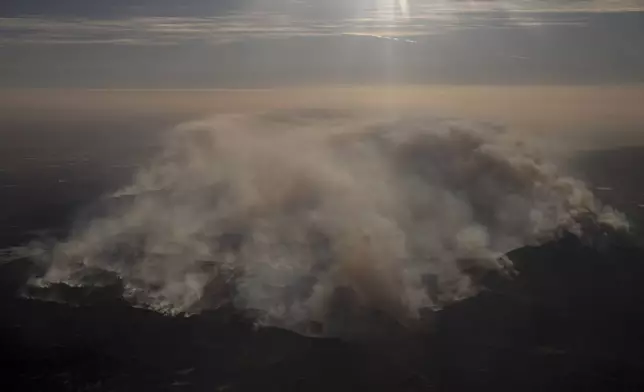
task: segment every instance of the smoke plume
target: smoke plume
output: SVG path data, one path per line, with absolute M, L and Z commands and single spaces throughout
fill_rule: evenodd
M 386 319 L 402 325 L 411 325 L 432 310 L 477 293 L 476 273 L 491 270 L 512 273 L 511 261 L 502 255 L 513 249 L 547 241 L 566 231 L 580 235 L 588 218 L 599 225 L 624 226 L 624 217 L 599 202 L 582 182 L 565 176 L 524 145 L 496 126 L 423 118 L 377 120 L 372 116 L 321 110 L 302 110 L 253 115 L 229 115 L 181 125 L 168 137 L 165 150 L 126 187 L 110 196 L 105 211 L 87 222 L 79 223 L 67 239 L 45 249 L 29 248 L 29 256 L 46 267 L 46 273 L 31 283 L 46 287 L 53 284 L 98 285 L 116 277 L 124 286 L 123 296 L 133 303 L 171 314 L 191 313 L 228 304 L 255 315 L 258 324 L 287 328 L 301 333 L 326 336 L 359 333 Z

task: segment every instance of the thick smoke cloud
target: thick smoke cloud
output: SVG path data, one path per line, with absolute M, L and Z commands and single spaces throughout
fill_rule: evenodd
M 357 334 L 387 319 L 409 327 L 434 309 L 477 293 L 476 276 L 489 269 L 512 274 L 512 262 L 503 256 L 508 250 L 549 240 L 565 231 L 581 235 L 586 221 L 623 228 L 626 223 L 620 214 L 602 205 L 580 181 L 562 175 L 535 153 L 498 127 L 427 118 L 378 120 L 370 116 L 330 111 L 304 110 L 240 116 L 223 116 L 179 126 L 168 138 L 166 150 L 135 178 L 132 185 L 111 195 L 104 213 L 78 226 L 68 238 L 49 249 L 29 248 L 30 257 L 46 266 L 46 273 L 32 283 L 43 286 L 61 283 L 72 285 L 96 285 L 118 277 L 124 287 L 124 296 L 134 304 L 173 314 L 188 313 L 229 304 L 255 315 L 259 324 L 277 326 L 306 334 L 325 335 Z

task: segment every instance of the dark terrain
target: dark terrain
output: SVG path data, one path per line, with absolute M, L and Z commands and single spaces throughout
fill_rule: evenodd
M 277 329 L 254 329 L 251 321 L 227 308 L 193 317 L 170 318 L 125 304 L 112 289 L 73 291 L 68 294 L 78 299 L 76 306 L 25 299 L 19 295 L 32 267 L 22 259 L 0 265 L 0 391 L 200 391 L 283 390 L 306 391 L 368 390 L 405 391 L 436 390 L 451 392 L 477 390 L 514 391 L 638 391 L 644 388 L 644 251 L 638 241 L 644 201 L 644 174 L 636 169 L 644 166 L 644 147 L 585 153 L 573 163 L 598 190 L 600 196 L 628 214 L 635 224 L 633 234 L 600 236 L 591 244 L 570 236 L 539 247 L 518 249 L 510 254 L 520 273 L 513 281 L 489 275 L 484 293 L 438 312 L 430 329 L 412 336 L 402 333 L 383 340 L 362 342 L 307 338 Z M 158 149 L 158 134 L 144 129 L 158 129 L 160 124 L 105 122 L 88 132 L 86 124 L 68 124 L 63 121 L 52 129 L 16 125 L 2 129 L 0 152 L 0 249 L 21 244 L 41 235 L 62 236 L 73 221 L 106 192 L 128 182 L 133 170 Z

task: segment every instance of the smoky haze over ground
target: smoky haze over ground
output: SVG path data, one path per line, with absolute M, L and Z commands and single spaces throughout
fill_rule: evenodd
M 164 151 L 135 176 L 132 184 L 106 197 L 96 215 L 79 222 L 68 238 L 51 246 L 35 244 L 14 251 L 43 265 L 43 274 L 31 283 L 54 289 L 57 283 L 86 286 L 110 284 L 116 277 L 124 286 L 123 295 L 134 304 L 172 314 L 189 313 L 230 303 L 240 310 L 252 312 L 260 325 L 277 326 L 305 334 L 325 336 L 356 336 L 378 327 L 376 320 L 388 319 L 410 327 L 434 308 L 477 294 L 477 277 L 488 269 L 513 274 L 512 262 L 502 256 L 510 250 L 547 241 L 566 231 L 582 236 L 585 228 L 603 226 L 627 228 L 624 216 L 601 204 L 582 182 L 565 176 L 514 135 L 492 125 L 423 117 L 393 119 L 342 111 L 308 109 L 276 111 L 261 114 L 225 115 L 180 125 L 169 135 Z

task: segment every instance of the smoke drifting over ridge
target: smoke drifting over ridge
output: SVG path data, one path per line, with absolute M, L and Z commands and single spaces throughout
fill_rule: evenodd
M 405 325 L 423 317 L 423 313 L 477 293 L 476 272 L 491 270 L 512 272 L 511 261 L 502 256 L 512 249 L 549 240 L 566 231 L 581 235 L 588 219 L 600 225 L 626 227 L 624 216 L 601 204 L 581 181 L 561 175 L 557 169 L 498 127 L 426 118 L 376 120 L 373 116 L 322 110 L 301 110 L 252 115 L 229 115 L 181 125 L 171 133 L 163 153 L 135 177 L 133 184 L 111 195 L 106 213 L 78 226 L 67 239 L 48 249 L 32 247 L 27 250 L 29 257 L 45 266 L 47 273 L 32 283 L 43 286 L 61 283 L 72 285 L 99 285 L 116 276 L 123 284 L 125 297 L 133 303 L 172 314 L 194 312 L 231 303 L 238 309 L 255 312 L 258 323 L 323 336 L 355 334 L 372 327 L 374 318 L 395 320 Z

